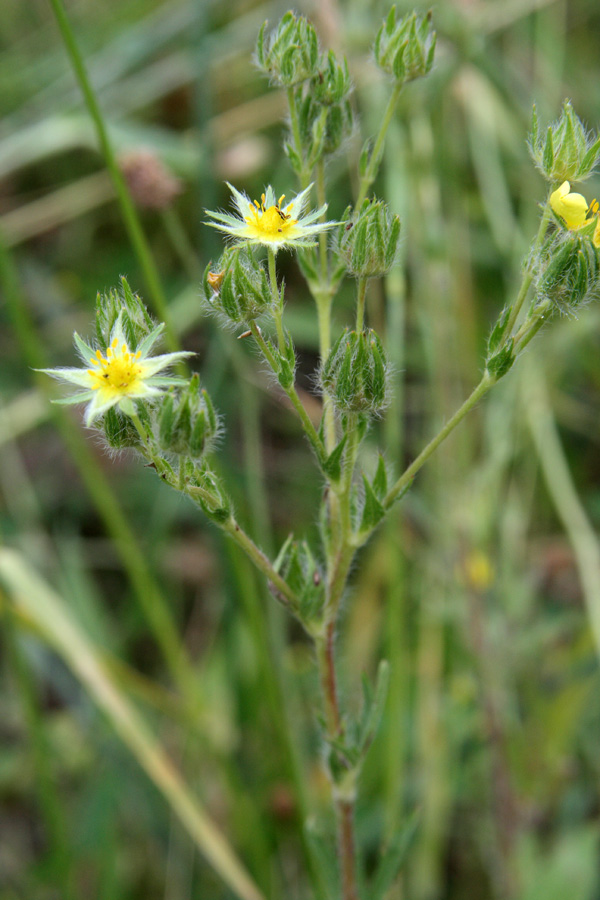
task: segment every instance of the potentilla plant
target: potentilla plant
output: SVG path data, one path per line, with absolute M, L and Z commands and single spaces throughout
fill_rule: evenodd
M 287 93 L 290 126 L 283 146 L 299 182 L 299 191 L 289 200 L 271 185 L 256 199 L 229 184 L 235 212 L 207 211 L 207 223 L 226 235 L 223 255 L 207 264 L 202 285 L 205 307 L 227 327 L 250 338 L 294 408 L 314 456 L 315 475 L 325 487 L 319 513 L 320 539 L 317 547 L 296 535 L 288 538 L 275 559 L 269 559 L 238 523 L 225 481 L 211 461 L 211 452 L 223 426 L 197 376 L 182 375 L 186 351 L 152 355 L 163 328 L 153 321 L 124 278 L 120 290 L 97 297 L 95 343 L 74 336 L 84 367 L 45 370 L 52 376 L 74 385 L 78 391 L 63 402 L 86 403 L 85 425 L 101 430 L 111 448 L 131 447 L 148 460 L 164 482 L 188 497 L 239 545 L 265 577 L 270 593 L 302 626 L 314 646 L 321 693 L 314 703 L 337 826 L 337 856 L 327 868 L 336 872 L 337 885 L 330 888 L 330 898 L 381 900 L 403 860 L 384 855 L 367 888 L 364 861 L 355 833 L 355 809 L 363 762 L 376 732 L 386 693 L 387 665 L 382 661 L 374 687 L 366 684 L 362 711 L 356 720 L 341 707 L 336 660 L 338 619 L 357 552 L 410 487 L 422 465 L 483 396 L 508 373 L 532 338 L 556 312 L 573 311 L 598 294 L 600 287 L 600 221 L 598 205 L 570 187 L 590 175 L 600 157 L 600 137 L 588 133 L 567 102 L 559 118 L 542 136 L 535 113 L 529 143 L 533 159 L 549 186 L 516 298 L 502 310 L 490 332 L 482 376 L 469 397 L 404 472 L 392 472 L 397 461 L 380 458 L 374 467 L 364 468 L 360 448 L 374 419 L 384 416 L 392 388 L 384 341 L 366 321 L 365 301 L 371 280 L 384 277 L 396 263 L 402 223 L 385 201 L 369 195 L 380 165 L 386 133 L 402 90 L 432 69 L 436 41 L 430 15 L 399 16 L 392 8 L 375 39 L 374 59 L 390 81 L 390 98 L 377 136 L 366 141 L 358 161 L 357 195 L 338 222 L 327 218 L 325 163 L 357 130 L 349 100 L 353 88 L 345 58 L 322 52 L 311 22 L 290 12 L 271 31 L 265 24 L 259 35 L 255 60 L 268 78 Z M 296 389 L 297 352 L 285 321 L 285 288 L 276 268 L 279 253 L 294 253 L 316 306 L 322 356 L 316 377 L 323 406 L 320 422 L 314 425 Z M 344 277 L 353 278 L 357 289 L 354 327 L 334 333 L 331 315 L 333 300 Z M 174 364 L 179 369 L 176 376 L 165 371 Z M 313 860 L 317 871 L 323 853 Z

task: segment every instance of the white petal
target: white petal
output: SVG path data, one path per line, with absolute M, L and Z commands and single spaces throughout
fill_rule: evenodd
M 232 185 L 228 182 L 226 182 L 233 195 L 234 202 L 238 209 L 242 217 L 246 216 L 248 212 L 248 208 L 251 203 L 250 198 L 246 195 L 240 192 Z
M 295 219 L 300 219 L 302 212 L 306 205 L 312 187 L 312 183 L 300 193 L 297 195 L 291 203 L 289 209 L 286 208 L 289 215 Z
M 239 217 L 235 217 L 231 215 L 212 211 L 207 211 L 207 214 L 216 220 L 224 223 L 233 227 L 239 225 L 241 221 Z M 207 224 L 214 225 L 213 222 L 208 221 Z M 247 207 L 244 215 L 247 215 L 248 211 Z
M 144 360 L 140 360 L 140 365 L 142 368 L 142 379 L 145 380 L 153 375 L 157 372 L 167 367 L 184 358 L 195 354 L 190 351 L 181 351 L 173 353 L 163 354 L 155 357 L 151 357 Z
M 89 364 L 92 358 L 96 358 L 94 350 L 75 332 L 73 336 L 74 342 L 81 357 L 84 363 Z
M 81 386 L 89 389 L 93 385 L 92 377 L 87 371 L 80 368 L 67 367 L 52 369 L 40 369 L 34 370 L 46 373 L 56 379 Z
M 114 397 L 107 401 L 101 402 L 99 394 L 101 393 L 96 390 L 94 397 L 86 409 L 84 422 L 88 427 L 92 424 L 93 420 L 101 415 L 117 404 L 119 397 Z

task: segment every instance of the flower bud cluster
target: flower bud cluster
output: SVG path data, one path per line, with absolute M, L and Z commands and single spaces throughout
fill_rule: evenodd
M 158 442 L 163 451 L 197 460 L 211 450 L 220 431 L 219 422 L 209 396 L 205 390 L 200 388 L 199 376 L 194 374 L 186 388 L 176 393 L 172 392 L 164 396 L 157 414 Z
M 591 233 L 595 227 L 594 222 L 584 230 L 581 229 L 577 232 L 567 231 L 554 234 L 543 248 L 537 263 L 537 269 L 535 282 L 537 304 L 550 300 L 554 306 L 564 312 L 569 312 L 599 296 L 600 292 L 600 252 L 593 242 Z
M 250 322 L 269 310 L 274 302 L 265 266 L 256 260 L 249 249 L 243 246 L 226 250 L 216 265 L 209 264 L 204 272 L 203 285 L 205 299 L 210 308 L 228 321 L 235 324 Z
M 338 243 L 340 256 L 350 274 L 360 277 L 376 277 L 385 275 L 390 269 L 395 261 L 400 234 L 401 224 L 398 215 L 391 216 L 387 205 L 382 201 L 366 199 L 362 206 L 352 217 L 348 218 L 349 210 L 344 217 L 338 233 Z
M 323 60 L 315 76 L 304 85 L 296 88 L 295 101 L 297 105 L 299 130 L 307 166 L 309 170 L 325 155 L 330 155 L 337 151 L 345 138 L 353 131 L 353 114 L 349 98 L 353 89 L 345 57 L 340 64 L 332 50 Z M 289 140 L 284 148 L 295 170 L 301 172 L 302 160 Z
M 266 22 L 259 35 L 256 54 L 259 67 L 278 84 L 291 90 L 290 103 L 294 106 L 290 116 L 294 121 L 292 133 L 284 148 L 294 170 L 304 177 L 323 156 L 336 152 L 345 138 L 351 134 L 353 127 L 353 114 L 349 98 L 352 91 L 352 85 L 346 59 L 339 61 L 333 51 L 321 55 L 315 29 L 307 20 L 288 11 L 269 35 L 265 34 Z
M 155 325 L 140 297 L 132 291 L 125 277 L 121 277 L 121 289 L 111 288 L 108 292 L 98 293 L 96 301 L 96 334 L 99 346 L 104 350 L 108 347 L 115 324 L 120 316 L 123 333 L 130 347 L 137 347 L 154 329 Z
M 544 134 L 540 133 L 535 105 L 533 109 L 531 130 L 528 141 L 530 154 L 537 168 L 549 182 L 582 181 L 589 177 L 600 159 L 600 133 L 589 133 L 573 109 L 569 100 L 564 103 L 560 118 L 550 125 Z
M 274 29 L 266 36 L 267 21 L 262 25 L 258 36 L 256 50 L 256 60 L 259 68 L 277 84 L 283 87 L 289 88 L 306 80 L 314 75 L 318 66 L 319 54 L 318 39 L 313 25 L 304 17 L 298 17 L 289 10 Z
M 322 385 L 332 398 L 335 405 L 342 413 L 363 413 L 377 415 L 387 404 L 388 383 L 387 364 L 384 350 L 378 335 L 371 329 L 359 333 L 346 329 L 334 345 L 323 367 L 321 374 Z
M 376 36 L 374 51 L 375 59 L 379 67 L 391 75 L 401 84 L 406 83 L 428 74 L 433 64 L 436 42 L 436 34 L 432 27 L 432 15 L 429 11 L 424 17 L 414 12 L 399 18 L 394 5 Z

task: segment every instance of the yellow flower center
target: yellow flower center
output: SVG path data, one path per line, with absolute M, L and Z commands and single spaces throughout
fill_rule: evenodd
M 254 200 L 254 204 L 249 204 L 250 216 L 245 217 L 245 221 L 256 230 L 258 236 L 275 237 L 288 231 L 297 224 L 297 219 L 292 219 L 288 211 L 291 207 L 291 203 L 284 210 L 281 206 L 286 195 L 282 195 L 277 204 L 265 208 L 265 194 L 261 195 L 261 204 Z
M 87 370 L 92 382 L 91 386 L 92 390 L 101 390 L 110 396 L 125 396 L 137 392 L 142 384 L 142 367 L 138 362 L 142 352 L 131 353 L 125 342 L 118 351 L 118 342 L 115 338 L 106 352 L 106 357 L 98 350 L 95 358 L 91 358 L 90 362 L 95 368 Z

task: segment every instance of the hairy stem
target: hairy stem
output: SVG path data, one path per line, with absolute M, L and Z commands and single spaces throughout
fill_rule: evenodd
M 381 160 L 383 147 L 386 135 L 394 113 L 396 105 L 402 89 L 401 83 L 396 83 L 390 96 L 385 110 L 376 140 L 371 152 L 365 173 L 361 176 L 358 194 L 355 204 L 355 209 L 359 209 L 366 197 L 369 189 L 375 179 Z
M 396 499 L 411 482 L 417 473 L 437 448 L 496 382 L 486 371 L 479 383 L 471 394 L 432 440 L 426 446 L 389 491 L 383 502 L 384 507 L 389 509 Z
M 368 280 L 366 277 L 360 277 L 358 283 L 357 311 L 356 316 L 356 329 L 357 333 L 362 332 L 364 325 L 364 316 L 367 284 Z
M 323 462 L 325 458 L 325 448 L 298 395 L 294 386 L 282 388 L 285 392 L 299 416 L 306 434 L 320 462 Z M 250 326 L 253 335 L 263 354 L 269 365 L 275 374 L 279 375 L 279 367 L 275 357 L 257 324 L 253 321 Z
M 534 274 L 531 261 L 535 259 L 538 254 L 547 231 L 551 212 L 548 199 L 544 206 L 537 234 L 532 249 L 529 263 L 525 271 L 518 295 L 510 313 L 505 333 L 508 339 L 516 322 L 533 280 Z

